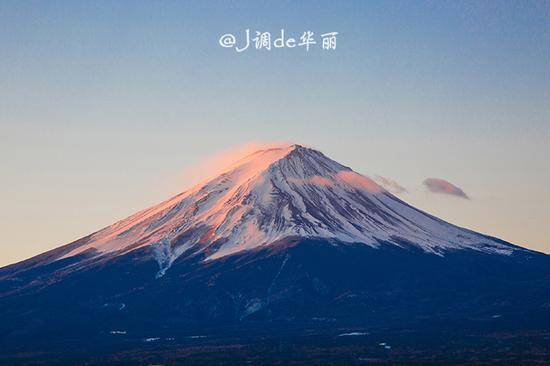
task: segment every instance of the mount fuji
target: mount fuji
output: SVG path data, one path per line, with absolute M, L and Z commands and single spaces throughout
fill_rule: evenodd
M 261 150 L 242 158 L 222 174 L 169 199 L 74 242 L 29 259 L 0 269 L 0 326 L 2 330 L 0 362 L 10 364 L 39 362 L 60 364 L 86 360 L 87 364 L 117 363 L 121 356 L 133 362 L 196 363 L 239 363 L 256 355 L 258 363 L 297 360 L 307 364 L 329 359 L 333 363 L 352 364 L 361 360 L 360 352 L 373 353 L 378 361 L 409 362 L 411 353 L 419 363 L 435 358 L 440 361 L 469 360 L 479 347 L 486 347 L 489 362 L 505 349 L 510 358 L 540 360 L 548 355 L 550 334 L 550 257 L 446 222 L 409 205 L 366 177 L 310 148 L 292 145 Z M 376 340 L 394 339 L 394 348 Z M 319 347 L 329 350 L 324 356 L 315 351 Z M 504 335 L 512 336 L 513 341 L 502 342 Z M 301 344 L 300 351 L 289 344 Z M 536 351 L 524 345 L 535 344 Z

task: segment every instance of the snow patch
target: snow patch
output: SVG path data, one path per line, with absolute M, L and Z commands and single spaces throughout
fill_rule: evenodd
M 155 342 L 160 340 L 160 337 L 149 337 L 151 338 L 146 338 L 142 340 L 145 342 Z
M 338 337 L 356 336 L 365 336 L 369 334 L 365 332 L 351 332 L 349 333 L 343 333 L 338 335 Z

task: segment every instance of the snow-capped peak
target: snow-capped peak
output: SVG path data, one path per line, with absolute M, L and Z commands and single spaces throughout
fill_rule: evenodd
M 382 244 L 413 245 L 431 253 L 440 254 L 447 250 L 470 249 L 495 253 L 510 254 L 514 247 L 447 223 L 410 206 L 386 191 L 372 180 L 328 158 L 320 152 L 298 145 L 292 145 L 257 151 L 236 162 L 229 170 L 209 181 L 93 234 L 89 241 L 63 256 L 68 257 L 90 250 L 99 255 L 108 253 L 121 254 L 148 245 L 153 245 L 163 273 L 177 257 L 187 252 L 203 252 L 211 259 L 269 244 L 286 237 L 324 238 L 342 242 L 355 242 L 376 247 Z

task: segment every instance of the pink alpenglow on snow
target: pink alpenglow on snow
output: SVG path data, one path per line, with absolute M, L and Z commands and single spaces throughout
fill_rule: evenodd
M 320 176 L 316 175 L 311 178 L 311 183 L 316 185 L 328 187 L 332 185 L 332 183 L 330 179 Z
M 225 172 L 229 171 L 241 162 L 241 160 L 251 157 L 255 152 L 273 149 L 283 149 L 288 148 L 293 144 L 285 142 L 272 142 L 250 141 L 212 155 L 185 169 L 182 176 L 188 181 L 195 181 L 195 182 L 214 177 Z
M 423 183 L 427 188 L 430 192 L 450 195 L 466 199 L 469 199 L 468 195 L 460 188 L 453 184 L 443 179 L 435 178 L 426 178 Z
M 288 182 L 296 185 L 313 185 L 317 186 L 328 187 L 333 186 L 334 182 L 330 179 L 322 176 L 316 175 L 315 176 L 303 178 L 290 177 L 288 178 Z

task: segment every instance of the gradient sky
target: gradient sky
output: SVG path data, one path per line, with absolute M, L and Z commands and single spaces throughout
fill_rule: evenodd
M 359 172 L 391 178 L 409 190 L 399 196 L 414 205 L 451 222 L 537 250 L 550 251 L 550 1 L 481 2 L 457 1 L 277 1 L 5 1 L 0 2 L 0 213 L 0 265 L 15 262 L 76 239 L 179 192 L 198 178 L 190 173 L 202 160 L 249 141 L 289 141 L 309 145 Z M 340 32 L 336 51 L 274 50 L 270 52 L 249 51 L 238 54 L 217 44 L 222 33 L 243 34 L 246 28 L 276 33 L 282 28 L 295 36 L 309 29 L 317 34 L 332 31 Z M 442 178 L 461 188 L 470 199 L 429 192 L 422 182 L 427 178 Z

